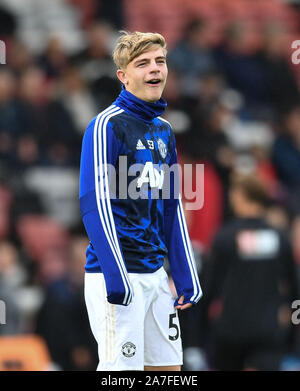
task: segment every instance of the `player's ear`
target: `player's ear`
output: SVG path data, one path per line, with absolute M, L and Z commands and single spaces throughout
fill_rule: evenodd
M 122 84 L 126 85 L 128 82 L 127 78 L 126 73 L 123 69 L 118 69 L 116 74 L 117 74 L 118 79 L 120 80 Z

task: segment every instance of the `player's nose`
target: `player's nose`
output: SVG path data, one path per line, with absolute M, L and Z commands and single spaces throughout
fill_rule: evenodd
M 153 73 L 160 72 L 160 70 L 158 65 L 156 61 L 154 59 L 152 62 L 151 60 L 150 67 L 150 73 Z

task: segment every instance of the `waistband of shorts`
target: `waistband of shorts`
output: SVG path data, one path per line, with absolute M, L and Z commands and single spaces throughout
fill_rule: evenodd
M 161 267 L 153 272 L 149 273 L 150 272 L 146 273 L 140 273 L 128 272 L 129 275 L 132 276 L 130 275 L 136 276 L 140 275 L 141 277 L 141 275 L 145 276 L 158 275 L 165 274 L 166 272 L 166 271 L 162 265 Z
M 158 275 L 167 273 L 164 267 L 162 265 L 160 268 L 152 272 L 142 273 L 130 272 L 129 270 L 128 275 L 131 276 L 136 276 L 141 275 L 145 276 L 150 275 L 148 276 L 154 275 Z M 88 274 L 98 274 L 102 275 L 103 273 L 102 271 L 94 270 L 96 271 L 85 270 L 85 273 Z

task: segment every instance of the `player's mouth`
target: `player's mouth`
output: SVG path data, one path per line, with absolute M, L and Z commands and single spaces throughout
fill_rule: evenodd
M 161 85 L 162 81 L 161 79 L 154 78 L 149 80 L 146 83 L 151 86 L 157 86 Z

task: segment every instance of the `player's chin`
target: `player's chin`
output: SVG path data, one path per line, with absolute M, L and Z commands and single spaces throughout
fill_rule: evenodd
M 148 91 L 147 97 L 148 99 L 146 100 L 153 102 L 154 102 L 160 99 L 162 94 L 162 90 L 160 87 L 159 89 L 150 91 Z

